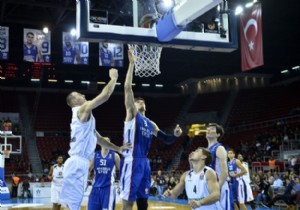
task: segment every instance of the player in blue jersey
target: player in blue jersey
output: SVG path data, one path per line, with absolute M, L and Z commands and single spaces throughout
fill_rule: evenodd
M 247 196 L 247 191 L 245 191 L 245 187 L 243 187 L 244 181 L 242 177 L 244 175 L 248 172 L 246 170 L 243 166 L 239 159 L 236 159 L 234 150 L 230 148 L 229 150 L 228 148 L 228 159 L 229 159 L 228 163 L 228 167 L 229 175 L 231 179 L 231 189 L 233 194 L 234 200 L 235 209 L 239 209 L 240 208 L 243 210 L 247 210 L 246 204 L 245 203 L 245 199 Z
M 174 199 L 178 197 L 183 191 L 185 189 L 189 201 L 189 205 L 191 206 L 193 210 L 222 210 L 222 208 L 219 201 L 220 197 L 220 189 L 217 180 L 216 172 L 207 166 L 212 162 L 212 156 L 211 152 L 207 149 L 199 147 L 189 155 L 189 161 L 191 165 L 191 170 L 187 171 L 182 175 L 178 184 L 171 190 L 165 191 L 164 196 L 170 198 Z
M 207 127 L 206 140 L 207 138 L 208 144 L 208 148 L 211 152 L 213 157 L 212 162 L 210 166 L 212 168 L 216 171 L 221 191 L 220 203 L 223 209 L 226 210 L 233 210 L 234 207 L 228 181 L 227 182 L 228 177 L 227 156 L 227 152 L 223 145 L 217 141 L 224 135 L 224 131 L 223 127 L 215 123 L 210 123 Z
M 96 130 L 95 119 L 91 111 L 96 108 L 108 100 L 114 90 L 118 76 L 118 71 L 115 69 L 110 69 L 109 73 L 110 79 L 108 83 L 103 89 L 101 93 L 91 100 L 86 100 L 85 96 L 77 92 L 71 92 L 67 97 L 67 103 L 72 109 L 71 133 L 70 148 L 68 152 L 70 157 L 65 162 L 63 171 L 64 177 L 64 182 L 62 188 L 60 201 L 62 206 L 66 206 L 71 210 L 79 210 L 82 201 L 88 178 L 89 166 L 90 160 L 94 157 L 94 153 L 97 143 L 104 147 L 121 153 L 125 149 L 131 148 L 128 144 L 121 147 L 118 147 L 106 140 L 107 138 L 101 136 Z
M 24 61 L 33 62 L 44 62 L 43 57 L 38 47 L 34 44 L 33 43 L 34 37 L 34 33 L 30 32 L 29 31 L 26 35 L 26 42 L 24 44 L 24 50 L 23 59 Z
M 99 65 L 102 66 L 111 67 L 115 66 L 114 58 L 113 57 L 113 53 L 109 50 L 108 45 L 109 47 L 109 43 L 107 42 L 103 42 L 102 45 L 102 47 L 100 47 L 100 54 Z
M 180 136 L 182 131 L 178 124 L 175 129 L 173 135 L 169 135 L 160 130 L 156 124 L 145 116 L 146 108 L 145 101 L 141 98 L 135 98 L 132 90 L 132 86 L 134 63 L 134 57 L 133 53 L 130 49 L 128 52 L 129 61 L 129 65 L 124 86 L 125 96 L 126 119 L 124 125 L 124 134 L 123 138 L 124 144 L 128 143 L 132 144 L 132 149 L 124 150 L 122 154 L 120 174 L 120 196 L 123 201 L 123 210 L 131 210 L 135 201 L 137 201 L 138 210 L 146 210 L 148 205 L 147 201 L 149 193 L 151 181 L 151 173 L 150 164 L 147 155 L 149 151 L 153 137 L 154 135 L 165 143 L 169 144 L 175 141 Z
M 65 42 L 63 49 L 63 63 L 68 64 L 80 64 L 80 59 L 81 61 L 79 49 L 72 45 L 72 39 L 70 34 L 66 34 L 64 37 L 64 44 Z
M 120 158 L 118 154 L 113 151 L 107 149 L 102 146 L 101 150 L 96 151 L 93 159 L 90 164 L 90 173 L 94 172 L 95 176 L 92 190 L 89 196 L 88 205 L 88 210 L 97 210 L 101 209 L 110 210 L 114 210 L 115 208 L 116 191 L 114 185 L 116 175 L 116 171 L 119 171 L 120 163 Z

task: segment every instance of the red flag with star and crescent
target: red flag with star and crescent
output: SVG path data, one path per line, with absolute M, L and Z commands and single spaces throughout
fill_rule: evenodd
M 239 17 L 241 17 L 240 22 L 240 27 L 241 49 L 241 67 L 242 71 L 247 71 L 253 68 L 260 66 L 264 64 L 263 53 L 262 33 L 261 8 L 261 4 L 257 3 L 250 9 L 244 12 L 244 14 Z

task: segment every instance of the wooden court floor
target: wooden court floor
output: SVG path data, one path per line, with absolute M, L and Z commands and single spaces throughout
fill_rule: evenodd
M 148 210 L 171 210 L 175 209 L 182 210 L 190 210 L 191 208 L 189 206 L 177 204 L 170 203 L 157 201 L 149 201 L 149 205 Z M 43 206 L 30 206 L 30 204 L 24 204 L 24 207 L 19 207 L 15 206 L 9 207 L 0 207 L 0 210 L 12 209 L 17 210 L 48 210 L 52 209 L 52 207 L 51 205 Z M 120 203 L 119 202 L 116 206 L 116 210 L 121 210 L 122 208 Z M 81 210 L 87 210 L 87 207 L 82 205 Z M 137 210 L 137 208 L 135 204 L 133 210 Z M 68 209 L 62 208 L 60 209 L 62 210 L 66 210 Z

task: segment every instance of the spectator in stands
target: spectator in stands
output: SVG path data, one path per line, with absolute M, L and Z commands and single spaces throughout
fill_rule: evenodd
M 280 177 L 278 173 L 275 173 L 274 176 L 274 181 L 272 185 L 271 185 L 274 190 L 276 190 L 280 188 L 281 187 L 283 187 L 283 182 Z
M 288 205 L 294 205 L 294 204 L 296 200 L 297 195 L 300 191 L 300 184 L 299 177 L 296 177 L 295 181 L 288 179 L 286 179 L 286 187 L 285 191 L 283 195 L 278 195 L 273 198 L 275 199 L 273 199 L 269 202 L 267 206 L 270 207 L 274 205 L 278 200 L 282 200 L 283 201 Z
M 30 182 L 28 178 L 25 178 L 24 182 L 23 180 L 22 189 L 22 194 L 21 198 L 26 198 L 24 197 L 26 192 L 27 199 L 28 198 L 32 198 L 31 192 L 30 189 Z
M 271 185 L 267 182 L 267 178 L 262 179 L 257 175 L 255 178 L 255 180 L 253 182 L 254 187 L 258 194 L 256 198 L 256 204 L 257 206 L 262 205 L 262 206 L 267 207 L 267 203 L 270 199 L 269 192 L 269 187 Z
M 273 174 L 276 170 L 276 161 L 274 157 L 275 156 L 271 156 L 271 157 L 268 162 L 269 162 L 269 169 Z
M 144 98 L 134 98 L 132 87 L 135 58 L 132 50 L 128 51 L 129 64 L 124 85 L 124 90 L 126 114 L 124 126 L 124 142 L 132 143 L 134 149 L 130 149 L 122 153 L 123 156 L 122 165 L 120 175 L 121 185 L 122 186 L 120 196 L 122 198 L 123 210 L 131 210 L 135 201 L 139 209 L 147 209 L 148 205 L 148 199 L 151 180 L 151 170 L 149 161 L 147 157 L 152 141 L 155 136 L 162 142 L 166 144 L 171 144 L 183 133 L 179 125 L 176 126 L 172 134 L 167 134 L 161 130 L 159 128 L 155 123 L 145 116 L 146 112 L 146 106 Z
M 17 197 L 18 192 L 18 188 L 20 181 L 20 177 L 16 176 L 13 172 L 12 177 L 12 190 L 11 197 L 13 198 Z
M 162 176 L 162 171 L 160 170 L 158 170 L 156 178 L 156 182 L 158 193 L 158 199 L 162 199 L 162 197 L 166 184 L 167 184 L 165 179 L 163 175 Z
M 191 165 L 191 170 L 187 171 L 182 175 L 178 184 L 171 190 L 167 190 L 164 192 L 164 196 L 173 199 L 177 198 L 180 193 L 185 189 L 188 197 L 189 203 L 192 209 L 203 210 L 218 210 L 222 209 L 219 201 L 220 199 L 220 187 L 218 183 L 216 172 L 212 168 L 208 167 L 212 161 L 212 153 L 207 149 L 199 147 L 189 155 L 189 161 Z
M 175 178 L 173 175 L 168 182 L 167 185 L 167 189 L 171 190 L 175 187 L 177 183 Z

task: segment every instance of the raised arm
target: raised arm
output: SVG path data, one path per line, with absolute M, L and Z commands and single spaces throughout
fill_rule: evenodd
M 132 88 L 133 75 L 134 67 L 134 57 L 133 52 L 132 50 L 128 50 L 129 65 L 128 68 L 124 85 L 125 102 L 126 114 L 126 119 L 124 120 L 128 121 L 132 119 L 136 116 L 137 112 L 137 110 L 134 104 L 134 96 Z
M 97 144 L 101 145 L 103 147 L 107 148 L 107 149 L 115 151 L 119 153 L 122 153 L 123 150 L 130 149 L 132 146 L 130 144 L 126 144 L 122 146 L 121 147 L 117 146 L 109 141 L 108 142 L 108 138 L 106 137 L 101 136 L 96 130 L 97 142 Z
M 219 178 L 219 185 L 221 189 L 228 176 L 227 158 L 227 153 L 224 147 L 223 146 L 219 146 L 216 152 L 216 155 L 219 160 L 221 170 L 221 174 Z
M 118 71 L 119 70 L 111 68 L 109 72 L 109 75 L 111 79 L 108 84 L 104 87 L 100 94 L 98 95 L 93 99 L 89 101 L 86 101 L 80 108 L 79 113 L 79 117 L 81 121 L 87 121 L 89 118 L 92 110 L 99 106 L 108 100 L 112 94 L 114 90 L 118 76 Z

